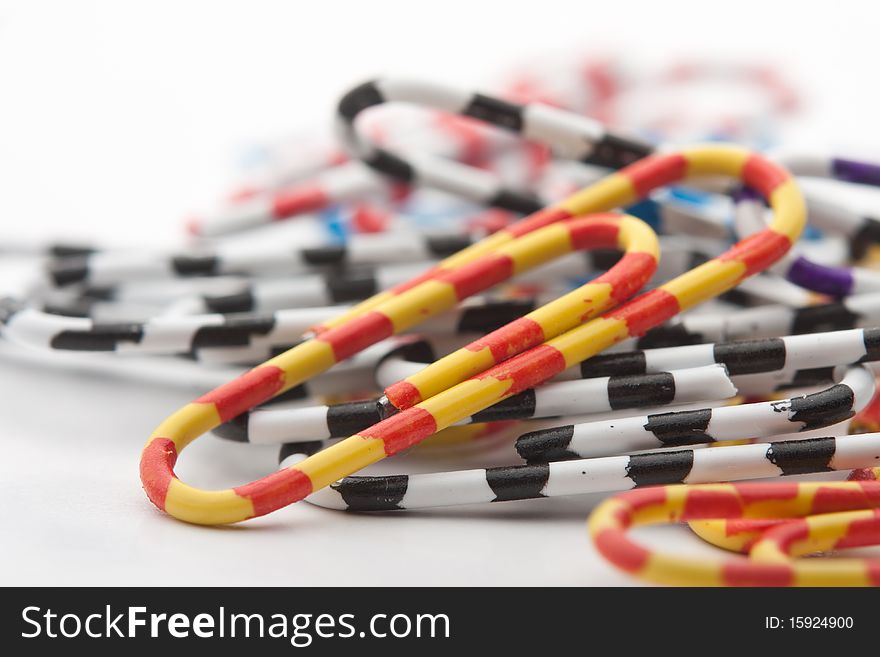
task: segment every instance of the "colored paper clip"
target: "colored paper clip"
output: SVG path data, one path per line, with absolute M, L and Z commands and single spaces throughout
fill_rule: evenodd
M 382 294 L 370 301 L 370 310 L 322 331 L 318 335 L 181 409 L 158 427 L 146 445 L 141 460 L 141 478 L 148 495 L 159 508 L 180 519 L 205 524 L 235 522 L 262 515 L 299 500 L 357 470 L 404 449 L 486 407 L 533 386 L 625 338 L 641 334 L 675 314 L 727 290 L 780 258 L 801 233 L 806 213 L 798 188 L 784 171 L 763 158 L 736 147 L 709 146 L 646 158 L 563 201 L 487 238 L 412 281 L 408 289 Z M 456 304 L 459 300 L 532 265 L 573 248 L 574 225 L 589 225 L 590 219 L 565 220 L 633 203 L 657 187 L 691 177 L 715 174 L 736 177 L 766 196 L 775 215 L 770 226 L 720 256 L 600 317 L 582 324 L 585 319 L 639 289 L 625 276 L 618 285 L 601 281 L 578 313 L 561 316 L 549 305 L 543 323 L 528 318 L 496 333 L 476 351 L 467 349 L 429 366 L 422 373 L 386 390 L 385 419 L 369 429 L 313 455 L 297 465 L 241 487 L 220 491 L 203 491 L 180 482 L 172 472 L 179 452 L 199 435 L 303 381 L 373 343 Z M 624 231 L 618 230 L 606 244 Z
M 363 511 L 407 509 L 561 496 L 680 482 L 699 483 L 735 478 L 742 479 L 820 472 L 833 468 L 850 469 L 848 464 L 869 462 L 878 451 L 876 437 L 850 444 L 838 452 L 835 439 L 802 439 L 759 445 L 746 445 L 720 450 L 675 450 L 639 453 L 627 456 L 605 456 L 621 452 L 741 439 L 743 426 L 747 426 L 752 436 L 769 437 L 830 427 L 847 420 L 866 407 L 875 390 L 874 375 L 861 365 L 849 369 L 842 381 L 821 392 L 785 400 L 744 405 L 672 412 L 549 429 L 520 436 L 516 449 L 530 465 L 405 476 L 348 477 L 309 497 L 308 502 L 336 509 Z M 282 463 L 290 465 L 290 448 L 281 452 Z M 821 445 L 823 458 L 816 458 Z
M 723 484 L 656 487 L 624 493 L 602 502 L 590 516 L 589 531 L 599 552 L 613 564 L 631 574 L 662 584 L 746 586 L 880 586 L 880 559 L 855 558 L 798 559 L 815 552 L 877 544 L 880 540 L 880 468 L 856 471 L 848 482 Z M 749 555 L 710 559 L 670 554 L 645 548 L 627 537 L 627 530 L 640 525 L 689 521 L 703 538 L 720 546 L 745 552 Z M 814 443 L 814 459 L 828 458 L 826 469 L 857 467 L 858 458 L 850 460 L 843 452 L 867 436 L 875 439 L 874 459 L 880 458 L 879 434 L 863 434 Z M 715 451 L 739 449 L 730 447 Z
M 689 485 L 737 479 L 756 479 L 839 470 L 852 470 L 874 460 L 880 448 L 880 433 L 853 436 L 813 438 L 727 446 L 717 449 L 695 448 L 644 452 L 632 454 L 426 474 L 346 477 L 333 486 L 321 489 L 308 497 L 308 501 L 319 506 L 340 510 L 366 511 L 416 509 L 619 491 L 683 481 Z
M 426 82 L 394 79 L 363 83 L 343 96 L 338 106 L 340 134 L 346 146 L 360 158 L 324 172 L 316 179 L 298 183 L 292 187 L 227 208 L 215 215 L 193 222 L 192 229 L 198 235 L 215 236 L 284 219 L 340 202 L 364 198 L 389 187 L 389 175 L 393 183 L 438 188 L 477 202 L 519 213 L 537 212 L 544 205 L 533 194 L 505 188 L 496 174 L 441 157 L 402 156 L 369 140 L 356 123 L 357 116 L 366 109 L 387 103 L 406 103 L 478 119 L 503 130 L 548 144 L 562 156 L 617 169 L 648 154 L 651 148 L 643 143 L 609 134 L 600 122 L 540 104 L 518 105 L 501 99 Z

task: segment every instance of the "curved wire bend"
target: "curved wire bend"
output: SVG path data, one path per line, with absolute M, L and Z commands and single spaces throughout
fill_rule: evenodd
M 739 147 L 713 145 L 647 157 L 453 256 L 395 293 L 380 294 L 354 316 L 190 403 L 165 420 L 149 438 L 141 456 L 141 480 L 154 505 L 181 520 L 203 524 L 233 523 L 280 509 L 368 465 L 400 451 L 490 405 L 532 386 L 628 337 L 641 335 L 679 312 L 727 290 L 777 261 L 800 235 L 805 223 L 805 207 L 800 191 L 787 172 L 758 155 Z M 173 469 L 180 451 L 201 434 L 328 368 L 372 344 L 451 307 L 464 298 L 569 249 L 577 239 L 570 231 L 570 219 L 631 204 L 655 189 L 679 180 L 710 175 L 735 177 L 764 195 L 775 214 L 770 226 L 740 242 L 720 256 L 584 324 L 561 332 L 553 329 L 553 315 L 523 340 L 483 346 L 487 369 L 475 375 L 471 372 L 451 373 L 441 389 L 387 419 L 284 470 L 237 488 L 214 491 L 200 490 L 178 480 Z M 615 282 L 603 282 L 595 297 L 584 297 L 583 320 L 613 304 Z M 556 337 L 546 339 L 545 330 Z
M 622 570 L 660 584 L 734 586 L 880 586 L 880 559 L 795 559 L 806 554 L 829 550 L 877 544 L 880 539 L 880 482 L 876 481 L 880 468 L 855 471 L 851 481 L 822 483 L 718 484 L 658 487 L 627 492 L 603 501 L 590 516 L 589 529 L 592 539 L 602 555 Z M 628 528 L 648 524 L 671 523 L 687 520 L 702 538 L 726 548 L 749 553 L 747 558 L 740 556 L 706 559 L 655 552 L 637 544 L 626 535 Z

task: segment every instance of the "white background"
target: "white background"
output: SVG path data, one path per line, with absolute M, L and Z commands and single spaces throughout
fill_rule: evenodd
M 834 2 L 814 11 L 807 2 L 614 2 L 446 0 L 432 3 L 401 0 L 250 2 L 0 2 L 0 237 L 78 236 L 128 244 L 160 243 L 179 235 L 181 218 L 196 204 L 217 194 L 235 149 L 252 140 L 292 132 L 301 125 L 328 128 L 335 99 L 351 84 L 382 74 L 409 74 L 491 89 L 493 76 L 532 56 L 612 47 L 648 58 L 694 55 L 767 58 L 783 65 L 812 90 L 815 131 L 801 135 L 862 148 L 877 143 L 876 2 Z M 136 475 L 140 446 L 158 421 L 193 396 L 190 392 L 1 361 L 0 368 L 0 584 L 285 584 L 530 584 L 575 585 L 632 583 L 602 562 L 587 540 L 584 521 L 594 499 L 559 499 L 373 517 L 339 514 L 301 504 L 240 526 L 218 529 L 186 526 L 161 515 L 145 500 Z M 181 457 L 180 475 L 202 485 L 220 487 L 256 478 L 275 468 L 275 450 L 227 444 L 206 437 Z M 708 550 L 681 529 L 667 528 L 644 534 L 651 543 L 696 552 Z

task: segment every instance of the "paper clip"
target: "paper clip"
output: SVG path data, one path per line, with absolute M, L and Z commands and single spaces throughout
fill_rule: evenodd
M 860 558 L 798 559 L 815 552 L 877 544 L 880 540 L 880 468 L 855 471 L 848 482 L 745 484 L 718 484 L 656 487 L 624 493 L 602 502 L 590 516 L 589 530 L 599 552 L 616 566 L 634 575 L 665 584 L 701 586 L 880 586 L 880 560 Z M 640 525 L 689 521 L 700 536 L 718 546 L 748 553 L 748 557 L 704 559 L 674 555 L 641 547 L 627 536 L 628 529 Z M 849 442 L 880 434 L 863 434 L 815 444 L 817 451 L 833 449 L 846 450 Z M 875 447 L 875 460 L 880 455 Z
M 461 252 L 412 282 L 408 289 L 380 295 L 368 311 L 331 328 L 184 407 L 160 425 L 146 444 L 141 461 L 141 478 L 148 496 L 159 508 L 180 519 L 205 525 L 234 522 L 261 515 L 296 501 L 376 461 L 400 451 L 498 401 L 541 383 L 563 370 L 628 337 L 641 334 L 675 314 L 720 293 L 778 260 L 799 236 L 805 222 L 805 208 L 797 186 L 783 170 L 759 156 L 737 147 L 709 146 L 645 158 L 556 205 L 539 212 Z M 533 321 L 515 324 L 498 340 L 476 351 L 442 360 L 402 384 L 399 404 L 404 408 L 365 431 L 328 448 L 287 469 L 234 489 L 204 492 L 176 479 L 173 470 L 179 452 L 196 437 L 397 331 L 403 330 L 522 269 L 572 248 L 569 219 L 633 203 L 657 187 L 691 177 L 713 175 L 735 176 L 767 198 L 774 213 L 772 225 L 716 258 L 598 318 L 577 326 L 584 318 L 601 307 L 591 295 L 580 315 L 567 318 L 548 315 L 546 325 Z M 602 302 L 612 305 L 614 286 L 606 284 Z
M 433 109 L 475 118 L 514 134 L 548 144 L 562 157 L 580 159 L 584 162 L 619 168 L 648 154 L 652 150 L 647 144 L 608 133 L 602 124 L 589 118 L 537 103 L 520 105 L 493 97 L 422 81 L 395 79 L 382 79 L 361 84 L 343 96 L 338 105 L 340 134 L 348 149 L 360 158 L 328 170 L 311 180 L 297 183 L 285 189 L 247 201 L 192 223 L 192 232 L 204 236 L 215 236 L 277 221 L 344 201 L 361 199 L 388 189 L 389 177 L 398 184 L 434 187 L 488 205 L 524 214 L 538 211 L 544 204 L 532 194 L 506 188 L 494 173 L 437 157 L 403 157 L 370 141 L 355 123 L 363 110 L 389 102 L 414 104 Z

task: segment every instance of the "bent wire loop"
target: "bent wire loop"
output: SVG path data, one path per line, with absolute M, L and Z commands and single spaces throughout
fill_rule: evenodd
M 772 586 L 880 586 L 880 560 L 859 558 L 797 559 L 811 553 L 876 544 L 880 539 L 880 467 L 867 470 L 856 470 L 847 482 L 719 484 L 663 486 L 627 492 L 602 502 L 589 517 L 589 532 L 599 552 L 612 563 L 627 572 L 658 583 L 682 585 Z M 700 558 L 651 550 L 636 543 L 626 534 L 630 528 L 648 524 L 673 523 L 689 521 L 700 536 L 719 547 L 747 553 L 748 557 Z M 852 440 L 878 434 L 864 434 L 840 439 L 841 447 Z
M 400 183 L 438 189 L 488 205 L 526 214 L 540 214 L 545 204 L 531 194 L 505 188 L 502 181 L 495 173 L 450 160 L 394 152 L 373 143 L 361 131 L 358 119 L 365 110 L 388 103 L 406 103 L 481 120 L 487 124 L 549 147 L 560 158 L 618 169 L 650 154 L 653 146 L 611 133 L 599 121 L 540 103 L 530 102 L 519 104 L 493 97 L 428 82 L 393 78 L 367 82 L 351 90 L 340 99 L 336 110 L 340 137 L 348 149 L 374 170 Z M 408 283 L 391 289 L 355 306 L 351 311 L 316 327 L 316 332 L 338 325 L 400 291 L 407 289 Z M 489 238 L 459 252 L 463 259 L 494 248 L 497 243 Z M 450 257 L 451 264 L 462 262 Z
M 776 262 L 799 236 L 805 222 L 805 205 L 796 184 L 783 169 L 742 148 L 723 146 L 707 146 L 647 157 L 546 209 L 540 211 L 445 260 L 404 287 L 376 296 L 344 319 L 324 326 L 314 337 L 185 406 L 160 425 L 147 442 L 141 458 L 141 478 L 148 496 L 159 508 L 180 519 L 203 524 L 230 523 L 265 514 L 296 501 L 368 465 L 408 447 L 490 405 L 536 385 L 613 344 L 643 333 L 683 310 L 732 288 L 740 281 Z M 618 267 L 580 290 L 580 309 L 556 301 L 465 349 L 454 353 L 386 391 L 382 421 L 286 469 L 244 486 L 220 491 L 199 490 L 178 480 L 173 471 L 179 453 L 195 438 L 243 412 L 300 383 L 370 345 L 450 307 L 462 299 L 523 270 L 578 247 L 579 232 L 593 220 L 574 218 L 631 204 L 658 187 L 686 179 L 719 174 L 737 179 L 762 194 L 774 212 L 770 226 L 743 240 L 718 257 L 595 318 L 639 289 L 631 274 Z M 623 218 L 616 232 L 609 228 L 605 244 L 615 242 L 636 220 Z M 643 257 L 656 259 L 656 251 L 646 250 Z
M 340 202 L 358 199 L 381 192 L 393 195 L 393 185 L 423 186 L 443 189 L 459 196 L 524 215 L 539 210 L 544 204 L 532 194 L 507 188 L 495 173 L 440 158 L 409 154 L 405 156 L 372 143 L 355 123 L 362 110 L 387 103 L 405 103 L 477 119 L 504 131 L 546 144 L 560 157 L 617 169 L 651 153 L 650 145 L 611 133 L 598 121 L 540 103 L 516 104 L 497 98 L 424 81 L 389 78 L 363 83 L 345 94 L 338 104 L 340 135 L 347 149 L 359 157 L 323 172 L 314 178 L 228 208 L 217 215 L 194 222 L 192 232 L 205 236 L 218 235 L 284 219 Z M 465 152 L 454 159 L 467 160 Z
M 373 169 L 403 182 L 437 187 L 482 203 L 517 212 L 530 213 L 540 209 L 541 203 L 533 196 L 505 188 L 496 176 L 453 162 L 410 154 L 402 155 L 372 143 L 357 124 L 358 117 L 367 109 L 388 103 L 407 103 L 477 119 L 496 127 L 548 145 L 559 156 L 584 163 L 618 169 L 648 155 L 653 150 L 650 145 L 612 133 L 601 123 L 593 119 L 541 103 L 514 103 L 498 98 L 429 82 L 394 78 L 384 78 L 364 83 L 352 89 L 340 99 L 337 110 L 340 137 L 352 152 Z

